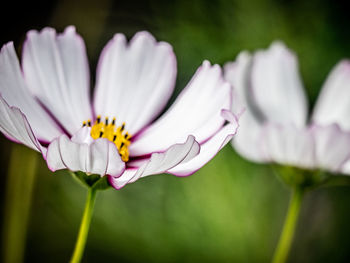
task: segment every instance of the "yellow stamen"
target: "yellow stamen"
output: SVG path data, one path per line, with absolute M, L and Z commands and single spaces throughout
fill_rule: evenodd
M 117 127 L 115 126 L 116 120 L 114 117 L 110 123 L 107 116 L 104 122 L 101 122 L 101 117 L 102 116 L 98 115 L 95 121 L 95 123 L 91 126 L 91 120 L 85 121 L 83 123 L 83 127 L 86 126 L 91 127 L 91 136 L 94 139 L 102 138 L 106 138 L 115 144 L 122 159 L 125 163 L 129 160 L 129 156 L 128 147 L 130 144 L 131 135 L 125 131 L 125 123 L 123 122 L 121 126 Z

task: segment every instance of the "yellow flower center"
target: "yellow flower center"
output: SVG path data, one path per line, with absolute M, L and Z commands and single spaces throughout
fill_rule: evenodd
M 92 126 L 91 120 L 85 121 L 83 123 L 83 127 L 86 126 L 91 127 L 91 137 L 94 139 L 102 138 L 106 138 L 115 144 L 122 159 L 125 163 L 129 160 L 129 156 L 128 147 L 130 144 L 131 135 L 125 131 L 125 123 L 117 127 L 115 124 L 116 120 L 114 117 L 110 123 L 107 116 L 104 122 L 101 122 L 101 116 L 99 115 L 96 119 L 94 124 Z

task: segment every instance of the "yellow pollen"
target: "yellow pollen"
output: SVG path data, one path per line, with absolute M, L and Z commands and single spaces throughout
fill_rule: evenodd
M 89 119 L 86 123 L 84 120 L 82 127 L 86 126 L 91 127 L 91 137 L 94 139 L 102 138 L 106 138 L 115 144 L 122 159 L 125 163 L 129 160 L 129 156 L 128 147 L 130 145 L 130 141 L 131 137 L 129 133 L 125 131 L 125 123 L 118 127 L 115 124 L 116 120 L 114 117 L 110 123 L 107 116 L 104 121 L 101 122 L 101 117 L 102 116 L 98 115 L 93 125 L 91 125 L 91 121 Z

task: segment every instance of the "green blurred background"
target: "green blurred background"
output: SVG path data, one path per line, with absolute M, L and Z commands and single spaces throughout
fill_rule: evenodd
M 173 45 L 178 61 L 178 73 L 175 97 L 186 84 L 204 59 L 221 64 L 234 59 L 241 49 L 266 48 L 275 39 L 282 40 L 299 55 L 301 74 L 312 106 L 322 84 L 333 65 L 343 57 L 350 57 L 349 1 L 283 0 L 185 1 L 111 1 L 107 0 L 91 1 L 71 1 L 67 0 L 35 3 L 4 5 L 1 10 L 12 18 L 1 18 L 1 44 L 14 40 L 19 51 L 27 30 L 52 26 L 61 31 L 68 25 L 73 24 L 86 41 L 93 81 L 98 56 L 105 43 L 118 31 L 130 37 L 137 31 L 148 30 L 159 40 L 167 41 Z M 191 177 L 179 178 L 168 175 L 151 176 L 128 186 L 119 191 L 113 190 L 102 192 L 98 196 L 91 229 L 83 262 L 269 262 L 278 239 L 288 204 L 289 190 L 280 183 L 269 166 L 250 163 L 236 154 L 231 146 L 227 146 L 206 166 Z M 1 135 L 0 139 L 1 151 L 0 161 L 1 183 L 1 224 L 7 215 L 4 209 L 6 184 L 11 152 L 20 160 L 14 162 L 20 174 L 26 170 L 25 163 L 31 164 L 37 159 L 36 177 L 34 182 L 32 207 L 30 211 L 27 241 L 25 252 L 25 262 L 67 262 L 72 252 L 84 206 L 86 190 L 79 185 L 65 172 L 51 173 L 39 155 L 14 144 Z M 350 189 L 346 187 L 321 188 L 306 195 L 289 262 L 350 262 Z M 11 176 L 25 187 L 26 183 L 15 171 Z

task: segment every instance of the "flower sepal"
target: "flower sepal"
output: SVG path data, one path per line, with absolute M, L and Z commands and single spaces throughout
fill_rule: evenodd
M 331 174 L 322 170 L 314 170 L 298 168 L 298 167 L 278 165 L 274 165 L 274 169 L 276 173 L 278 178 L 282 180 L 284 183 L 293 188 L 298 187 L 305 189 L 315 188 L 319 186 L 323 185 L 331 179 Z
M 89 175 L 83 172 L 79 171 L 75 172 L 70 172 L 70 173 L 75 180 L 81 185 L 88 188 L 93 188 L 96 190 L 103 190 L 111 188 L 111 186 L 108 182 L 108 180 L 107 176 L 105 176 L 101 177 L 100 175 L 96 174 L 91 174 Z
M 332 175 L 321 184 L 320 187 L 325 187 L 342 186 L 350 186 L 350 178 L 349 176 L 339 175 Z

